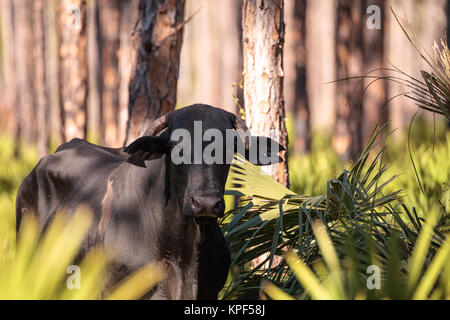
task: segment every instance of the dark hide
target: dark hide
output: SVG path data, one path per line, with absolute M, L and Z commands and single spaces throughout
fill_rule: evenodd
M 119 280 L 152 261 L 162 263 L 166 266 L 167 278 L 145 296 L 149 299 L 215 299 L 226 281 L 230 260 L 230 253 L 216 219 L 224 214 L 223 196 L 229 165 L 184 164 L 176 165 L 171 162 L 169 153 L 173 145 L 169 138 L 172 131 L 177 128 L 193 129 L 193 121 L 198 120 L 203 122 L 203 129 L 216 128 L 223 132 L 234 127 L 234 115 L 223 110 L 203 105 L 195 105 L 172 112 L 168 117 L 167 128 L 160 136 L 147 136 L 138 139 L 126 148 L 114 149 L 97 146 L 80 139 L 75 139 L 59 147 L 54 154 L 44 157 L 25 179 L 19 189 L 16 202 L 17 228 L 25 214 L 37 214 L 42 232 L 57 211 L 62 210 L 71 214 L 81 205 L 88 205 L 94 213 L 94 223 L 83 245 L 81 256 L 94 245 L 102 244 L 113 253 L 113 265 L 111 271 L 112 282 Z

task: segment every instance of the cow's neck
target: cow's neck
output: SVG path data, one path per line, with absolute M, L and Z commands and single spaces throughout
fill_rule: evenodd
M 169 184 L 170 190 L 170 198 L 166 206 L 166 162 L 165 156 L 160 159 L 145 162 L 148 168 L 143 168 L 132 166 L 128 169 L 133 172 L 127 175 L 133 179 L 134 190 L 137 200 L 141 204 L 141 210 L 145 212 L 145 217 L 149 230 L 145 230 L 147 234 L 156 233 L 166 245 L 162 250 L 161 254 L 171 254 L 184 255 L 181 250 L 188 251 L 190 255 L 194 254 L 194 250 L 200 241 L 200 229 L 193 219 L 183 215 L 183 195 L 178 194 L 175 190 L 175 183 L 172 182 L 177 177 L 170 177 L 171 183 Z M 181 249 L 179 243 L 183 243 L 184 245 Z M 154 230 L 155 226 L 158 231 Z
M 147 168 L 141 168 L 128 164 L 124 164 L 125 171 L 116 178 L 123 180 L 120 185 L 125 186 L 127 192 L 131 192 L 131 196 L 138 205 L 136 212 L 139 223 L 139 240 L 146 249 L 140 252 L 144 261 L 155 260 L 162 262 L 166 267 L 168 274 L 168 280 L 162 286 L 162 297 L 192 299 L 196 298 L 199 267 L 198 262 L 202 253 L 202 247 L 208 240 L 208 235 L 214 230 L 215 222 L 205 224 L 196 222 L 193 218 L 183 215 L 183 196 L 175 191 L 175 183 L 170 183 L 171 195 L 166 206 L 164 188 L 166 177 L 166 162 L 164 158 L 146 162 Z M 170 177 L 172 182 L 177 177 Z M 146 256 L 146 252 L 150 252 L 150 256 Z

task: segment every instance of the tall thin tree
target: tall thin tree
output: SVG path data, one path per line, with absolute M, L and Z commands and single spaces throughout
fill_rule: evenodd
M 121 5 L 122 1 L 118 0 L 99 0 L 99 10 L 101 42 L 102 72 L 102 103 L 101 107 L 102 111 L 102 130 L 101 141 L 104 145 L 119 147 L 123 141 L 118 141 L 119 135 L 118 131 L 119 121 L 119 87 L 120 83 L 119 72 L 119 59 L 120 37 Z
M 368 25 L 364 26 L 363 30 L 364 61 L 365 73 L 377 70 L 370 75 L 376 75 L 382 77 L 386 75 L 385 71 L 382 69 L 385 65 L 384 47 L 385 29 L 386 0 L 364 0 L 363 5 L 363 9 L 370 9 L 366 14 Z M 376 125 L 384 125 L 389 119 L 389 109 L 385 104 L 388 96 L 387 89 L 387 85 L 386 81 L 380 80 L 369 79 L 365 79 L 364 86 L 369 89 L 364 93 L 363 116 L 363 140 L 365 144 L 369 138 L 371 133 Z
M 59 83 L 58 79 L 59 49 L 58 45 L 57 10 L 59 0 L 47 0 L 44 20 L 46 25 L 45 26 L 45 66 L 47 94 L 50 111 L 49 120 L 50 118 L 50 125 L 49 125 L 51 140 L 57 145 L 61 144 L 63 141 L 61 126 L 62 127 L 60 114 Z
M 136 56 L 129 87 L 129 117 L 128 121 L 126 143 L 130 142 L 144 134 L 153 120 L 175 108 L 177 83 L 180 61 L 180 52 L 181 48 L 185 1 L 155 0 L 141 0 L 139 6 L 139 17 L 134 36 L 134 48 Z
M 184 32 L 184 41 L 181 53 L 180 77 L 178 85 L 178 101 L 184 104 L 200 102 L 222 108 L 230 112 L 236 113 L 238 109 L 235 97 L 240 94 L 235 85 L 241 81 L 242 75 L 242 52 L 241 48 L 242 24 L 241 13 L 242 9 L 240 1 L 223 1 L 198 0 L 194 1 L 187 1 L 185 10 L 188 17 L 192 17 L 186 25 Z
M 86 3 L 82 0 L 60 0 L 58 13 L 59 25 L 59 86 L 62 127 L 64 140 L 68 141 L 76 137 L 81 138 L 86 138 L 87 128 L 87 71 L 86 48 L 87 44 L 86 29 Z
M 363 36 L 362 17 L 364 16 L 362 8 L 362 4 L 360 0 L 338 0 L 336 46 L 336 58 L 337 76 L 340 81 L 337 84 L 337 101 L 336 120 L 333 139 L 333 145 L 340 157 L 344 160 L 354 160 L 360 153 L 362 149 L 362 101 L 363 85 L 358 85 L 358 81 L 342 80 L 352 76 L 359 76 L 363 74 Z
M 88 118 L 87 131 L 89 135 L 88 139 L 102 143 L 104 143 L 101 125 L 102 121 L 102 114 L 101 110 L 102 102 L 102 71 L 101 44 L 99 14 L 99 9 L 98 0 L 92 0 L 87 2 L 86 16 L 87 24 L 87 57 L 88 79 L 88 95 L 87 108 Z
M 32 77 L 29 76 L 33 73 L 32 56 L 32 43 L 31 39 L 32 35 L 31 28 L 31 9 L 26 0 L 13 0 L 14 22 L 14 42 L 15 64 L 17 87 L 16 93 L 17 111 L 18 115 L 17 120 L 17 124 L 16 139 L 28 143 L 33 143 L 35 140 L 35 123 L 35 111 L 33 101 L 33 96 Z
M 1 106 L 3 108 L 0 119 L 0 126 L 13 135 L 16 131 L 17 119 L 17 115 L 14 107 L 14 103 L 16 91 L 16 73 L 14 68 L 15 64 L 14 42 L 13 17 L 13 7 L 12 0 L 0 0 L 0 24 L 1 56 L 1 84 L 3 92 L 3 102 Z
M 39 157 L 45 156 L 49 152 L 50 132 L 50 110 L 49 101 L 47 93 L 46 60 L 46 40 L 45 36 L 46 2 L 45 0 L 35 0 L 33 3 L 33 50 L 34 62 L 33 89 L 36 109 L 37 137 L 37 146 Z
M 288 142 L 285 121 L 285 109 L 283 91 L 283 81 L 284 77 L 283 64 L 283 49 L 285 32 L 284 15 L 284 0 L 267 1 L 251 0 L 244 0 L 242 15 L 243 32 L 244 96 L 246 124 L 253 135 L 263 135 L 274 139 L 287 149 Z M 279 154 L 285 161 L 278 164 L 265 167 L 265 170 L 282 184 L 288 186 L 289 182 L 287 160 L 287 152 L 283 151 Z
M 295 56 L 295 92 L 293 109 L 295 118 L 295 132 L 294 153 L 302 154 L 310 151 L 311 145 L 311 114 L 309 104 L 308 93 L 306 84 L 307 70 L 306 28 L 307 28 L 306 20 L 307 6 L 307 0 L 298 0 L 300 1 L 295 1 L 294 8 L 293 48 Z
M 119 140 L 122 144 L 125 140 L 129 113 L 128 114 L 129 96 L 129 84 L 131 76 L 133 64 L 132 62 L 135 61 L 135 57 L 136 53 L 133 49 L 132 42 L 132 37 L 137 20 L 139 16 L 139 0 L 131 0 L 127 1 L 122 1 L 120 29 L 119 67 L 119 73 L 120 77 L 119 84 L 119 122 L 118 126 Z

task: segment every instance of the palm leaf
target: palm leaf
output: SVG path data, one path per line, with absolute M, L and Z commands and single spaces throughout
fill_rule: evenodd
M 381 164 L 382 157 L 378 154 L 371 156 L 371 152 L 383 128 L 376 128 L 360 159 L 350 169 L 345 171 L 338 177 L 327 182 L 327 193 L 322 195 L 306 196 L 296 194 L 278 183 L 271 177 L 262 172 L 259 168 L 247 162 L 238 155 L 230 169 L 229 180 L 235 185 L 230 189 L 237 194 L 242 194 L 241 203 L 237 208 L 227 213 L 223 220 L 230 223 L 223 225 L 224 234 L 233 256 L 231 268 L 234 274 L 224 294 L 224 298 L 239 297 L 254 297 L 258 295 L 259 286 L 255 285 L 265 279 L 285 288 L 289 287 L 291 292 L 301 291 L 300 285 L 287 266 L 287 262 L 282 257 L 285 251 L 294 248 L 299 249 L 299 254 L 309 262 L 318 259 L 318 247 L 313 235 L 313 225 L 315 220 L 321 221 L 329 233 L 337 238 L 339 229 L 349 225 L 358 225 L 370 219 L 376 208 L 381 208 L 399 197 L 399 192 L 383 194 L 382 192 L 392 179 L 382 180 L 385 169 Z M 259 257 L 260 261 L 256 267 L 254 259 Z

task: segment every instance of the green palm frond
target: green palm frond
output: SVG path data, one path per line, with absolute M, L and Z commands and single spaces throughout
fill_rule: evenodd
M 406 276 L 406 285 L 396 286 L 396 296 L 392 296 L 392 287 L 395 281 L 386 281 L 389 269 L 399 269 L 393 264 L 399 262 L 394 260 L 388 265 L 375 264 L 381 271 L 378 275 L 380 279 L 380 288 L 373 288 L 366 285 L 360 286 L 356 294 L 352 294 L 348 289 L 348 283 L 357 282 L 362 275 L 344 271 L 345 258 L 353 262 L 357 260 L 357 256 L 348 256 L 338 262 L 337 255 L 338 250 L 327 235 L 325 227 L 320 221 L 314 227 L 314 233 L 321 251 L 326 267 L 322 269 L 322 276 L 315 272 L 293 251 L 286 253 L 286 260 L 298 280 L 305 289 L 306 295 L 316 300 L 325 300 L 364 299 L 373 295 L 370 290 L 377 290 L 377 298 L 391 299 L 395 298 L 420 300 L 429 299 L 450 299 L 450 237 L 445 240 L 434 256 L 429 256 L 430 240 L 433 236 L 433 228 L 436 223 L 436 217 L 430 217 L 420 231 L 419 238 L 414 247 L 411 259 L 407 261 L 406 268 L 410 271 Z M 263 291 L 273 299 L 282 300 L 293 299 L 295 298 L 271 283 L 264 283 Z M 393 257 L 400 252 L 395 249 L 391 248 Z
M 54 219 L 45 233 L 40 235 L 38 222 L 32 217 L 24 217 L 16 246 L 6 241 L 16 241 L 9 237 L 3 240 L 3 245 L 0 249 L 0 299 L 27 299 L 31 300 L 56 299 L 74 299 L 78 300 L 89 299 L 100 299 L 108 280 L 106 275 L 108 260 L 107 254 L 100 248 L 91 250 L 77 266 L 73 264 L 79 251 L 86 234 L 91 226 L 92 216 L 87 209 L 80 208 L 70 220 L 62 214 L 56 214 Z M 162 267 L 152 264 L 139 271 L 127 280 L 117 285 L 108 297 L 110 299 L 138 299 L 164 277 Z M 71 273 L 67 271 L 70 266 L 78 267 L 79 273 L 79 287 L 73 288 L 68 285 Z
M 328 181 L 326 194 L 315 196 L 301 196 L 287 189 L 265 174 L 257 167 L 245 161 L 238 155 L 230 170 L 229 179 L 235 186 L 229 192 L 241 196 L 241 205 L 226 214 L 224 220 L 223 231 L 232 253 L 232 268 L 234 275 L 224 294 L 224 298 L 239 297 L 254 297 L 258 295 L 261 280 L 269 280 L 278 284 L 283 283 L 283 287 L 289 287 L 292 292 L 300 290 L 298 283 L 282 257 L 286 250 L 297 249 L 308 261 L 312 261 L 318 257 L 318 248 L 313 235 L 313 225 L 315 220 L 320 220 L 338 237 L 342 230 L 351 226 L 363 224 L 375 216 L 382 222 L 382 215 L 387 214 L 383 208 L 399 197 L 399 192 L 383 193 L 386 185 L 393 179 L 381 180 L 386 169 L 381 163 L 383 150 L 374 156 L 371 154 L 376 142 L 376 138 L 384 128 L 376 128 L 360 159 L 349 170 L 345 170 L 338 178 Z M 258 265 L 252 267 L 257 257 L 259 260 Z M 381 214 L 375 209 L 381 209 Z M 361 230 L 362 235 L 367 230 Z

